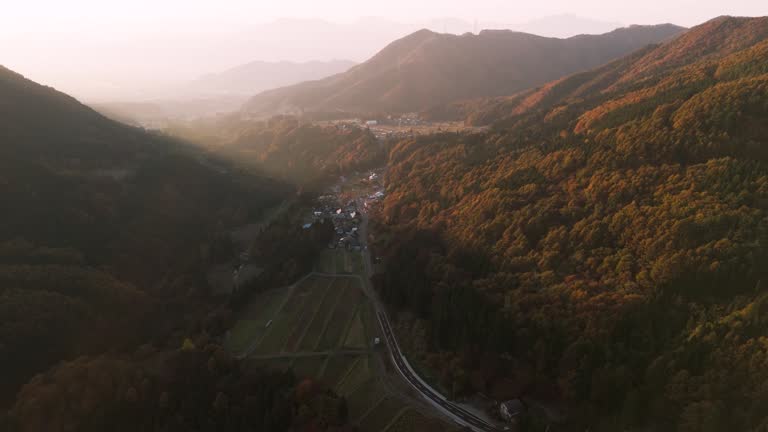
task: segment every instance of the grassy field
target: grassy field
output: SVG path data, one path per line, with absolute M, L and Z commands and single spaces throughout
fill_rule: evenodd
M 325 250 L 321 253 L 319 258 L 315 266 L 315 271 L 323 273 L 335 273 L 336 269 L 335 264 L 336 249 L 330 250 Z
M 329 279 L 327 283 L 324 280 L 313 287 L 313 289 L 309 292 L 309 296 L 303 305 L 298 315 L 299 319 L 292 331 L 285 345 L 285 351 L 296 352 L 299 348 L 299 343 L 304 335 L 313 318 L 318 311 L 323 301 L 329 294 L 332 283 Z
M 368 304 L 360 304 L 357 308 L 346 334 L 345 339 L 342 345 L 346 348 L 359 349 L 363 349 L 367 347 L 368 343 L 362 316 L 367 305 Z
M 307 298 L 310 297 L 310 291 L 318 286 L 322 286 L 323 282 L 328 283 L 327 278 L 308 278 L 296 287 L 293 293 L 274 318 L 270 327 L 257 347 L 254 353 L 264 354 L 281 352 L 297 321 L 299 321 L 299 312 Z
M 378 322 L 378 318 L 374 309 L 372 305 L 368 301 L 362 305 L 361 310 L 361 316 L 366 335 L 368 335 L 367 342 L 369 345 L 373 345 L 373 338 L 377 337 L 381 337 L 380 331 L 380 327 Z
M 260 367 L 282 370 L 292 369 L 298 378 L 310 377 L 317 379 L 347 399 L 350 421 L 362 430 L 377 432 L 397 432 L 438 431 L 432 420 L 407 407 L 406 403 L 394 397 L 379 374 L 377 353 L 373 349 L 372 338 L 381 336 L 375 310 L 364 294 L 357 278 L 312 275 L 294 287 L 274 290 L 257 295 L 243 311 L 240 319 L 230 331 L 224 346 L 237 354 L 253 349 L 249 362 Z M 316 267 L 332 271 L 348 273 L 362 268 L 361 255 L 341 250 L 325 251 Z M 336 350 L 365 350 L 360 354 L 343 353 Z M 448 429 L 447 424 L 434 420 L 444 429 Z M 306 353 L 319 353 L 308 357 Z M 280 358 L 269 358 L 277 354 Z
M 330 249 L 322 252 L 315 266 L 315 270 L 320 273 L 341 274 L 361 274 L 363 271 L 363 260 L 361 252 L 348 251 L 344 249 Z
M 350 420 L 357 422 L 370 411 L 370 409 L 376 406 L 378 402 L 387 397 L 387 392 L 382 389 L 380 383 L 375 379 L 370 379 L 351 394 L 347 396 L 349 415 Z
M 362 418 L 359 421 L 362 430 L 374 432 L 379 431 L 383 431 L 397 416 L 403 412 L 406 407 L 404 403 L 398 399 L 393 397 L 387 397 L 382 400 L 369 412 Z
M 329 387 L 332 388 L 336 386 L 340 380 L 346 376 L 360 356 L 344 355 L 335 355 L 328 358 L 325 369 L 321 378 L 322 382 Z
M 332 284 L 327 295 L 325 295 L 317 310 L 304 336 L 299 345 L 299 351 L 314 351 L 319 343 L 319 339 L 324 331 L 327 321 L 332 315 L 337 304 L 345 290 L 345 288 L 350 282 L 345 279 L 335 279 Z
M 412 409 L 408 409 L 397 418 L 395 422 L 390 425 L 385 431 L 379 431 L 382 432 L 410 432 L 414 431 L 427 432 L 443 432 L 447 430 L 457 430 L 457 428 L 450 428 L 443 422 L 434 418 L 427 417 L 417 411 Z
M 266 324 L 272 320 L 290 292 L 288 288 L 281 288 L 279 289 L 271 290 L 260 295 L 258 301 L 252 302 L 243 313 L 244 318 L 237 322 L 235 326 L 231 329 L 224 343 L 225 348 L 235 353 L 240 354 L 250 347 L 254 342 L 259 340 L 263 335 L 266 329 Z
M 343 344 L 342 336 L 346 334 L 346 331 L 349 326 L 354 315 L 355 311 L 363 296 L 362 290 L 358 287 L 359 283 L 357 280 L 349 280 L 346 285 L 336 306 L 318 345 L 318 349 L 322 351 L 338 347 Z
M 312 357 L 296 358 L 290 366 L 293 370 L 295 375 L 299 377 L 316 377 L 321 372 L 327 358 L 323 356 L 318 356 L 316 357 Z
M 361 355 L 348 372 L 337 384 L 335 388 L 338 393 L 344 396 L 349 396 L 361 386 L 365 382 L 372 378 L 372 374 L 370 366 L 370 360 L 367 356 L 363 358 Z

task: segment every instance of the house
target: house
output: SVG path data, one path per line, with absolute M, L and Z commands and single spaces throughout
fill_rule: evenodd
M 306 230 L 307 229 L 311 228 L 312 227 L 312 223 L 307 223 L 303 225 L 302 228 Z
M 369 120 L 365 122 L 366 126 L 376 126 L 378 125 L 378 121 L 374 120 Z
M 510 422 L 515 420 L 519 416 L 527 411 L 526 405 L 524 403 L 521 399 L 513 399 L 501 403 L 499 408 L 501 417 L 506 421 Z

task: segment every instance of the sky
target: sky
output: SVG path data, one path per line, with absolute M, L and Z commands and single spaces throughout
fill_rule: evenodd
M 434 24 L 436 19 L 455 18 L 484 27 L 509 27 L 548 16 L 570 14 L 593 20 L 595 33 L 618 25 L 672 23 L 689 27 L 720 15 L 768 16 L 768 0 L 648 0 L 628 2 L 620 0 L 390 0 L 382 1 L 346 0 L 37 0 L 0 0 L 0 63 L 37 81 L 54 86 L 82 98 L 141 98 L 136 89 L 145 89 L 147 94 L 157 93 L 156 89 L 253 60 L 327 60 L 338 57 L 362 62 L 391 41 L 421 27 L 452 32 L 465 31 Z M 579 31 L 589 31 L 590 21 L 579 26 Z
M 376 16 L 403 22 L 444 17 L 517 22 L 548 15 L 571 13 L 597 19 L 642 24 L 669 22 L 689 26 L 697 24 L 712 17 L 725 14 L 754 16 L 768 13 L 768 3 L 762 0 L 647 0 L 630 2 L 618 0 L 427 0 L 397 0 L 375 1 L 349 0 L 215 0 L 67 0 L 3 0 L 3 24 L 0 28 L 0 33 L 60 30 L 71 30 L 75 27 L 108 29 L 113 31 L 132 32 L 137 25 L 157 31 L 163 29 L 169 22 L 191 27 L 197 24 L 214 25 L 227 25 L 272 20 L 283 17 L 298 18 L 319 18 L 329 20 L 351 20 L 363 16 Z

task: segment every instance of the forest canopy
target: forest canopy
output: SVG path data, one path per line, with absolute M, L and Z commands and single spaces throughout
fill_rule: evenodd
M 768 19 L 722 18 L 698 27 L 672 41 L 643 51 L 598 69 L 556 82 L 492 110 L 496 118 L 490 133 L 467 135 L 445 134 L 402 141 L 390 152 L 387 176 L 388 193 L 377 220 L 378 248 L 394 271 L 382 274 L 377 282 L 382 295 L 392 306 L 413 312 L 423 320 L 431 353 L 450 352 L 468 370 L 482 370 L 482 352 L 518 359 L 555 386 L 572 410 L 573 419 L 597 431 L 636 428 L 684 431 L 717 430 L 760 430 L 768 425 L 766 328 L 763 321 L 768 271 L 768 130 L 764 119 L 768 108 Z M 443 376 L 456 387 L 477 391 L 482 386 L 443 361 Z

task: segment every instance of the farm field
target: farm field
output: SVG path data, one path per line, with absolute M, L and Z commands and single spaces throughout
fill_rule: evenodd
M 357 422 L 383 399 L 389 396 L 383 391 L 379 382 L 375 379 L 369 379 L 350 394 L 346 395 L 348 403 L 349 415 L 350 420 Z
M 323 374 L 320 378 L 323 383 L 332 388 L 347 374 L 355 363 L 361 357 L 354 355 L 335 355 L 329 357 Z
M 255 353 L 263 354 L 281 352 L 295 325 L 299 320 L 299 313 L 305 301 L 310 295 L 310 291 L 314 289 L 322 286 L 324 282 L 328 284 L 328 278 L 318 278 L 307 278 L 303 282 L 296 286 L 292 294 L 274 317 L 270 326 L 266 331 L 266 333 L 256 348 Z
M 330 249 L 322 252 L 320 257 L 315 266 L 316 272 L 331 274 L 360 274 L 363 270 L 362 254 L 356 252 L 348 251 L 344 249 Z
M 446 424 L 436 419 L 428 417 L 413 409 L 408 409 L 400 415 L 386 430 L 380 432 L 409 432 L 413 431 L 428 432 L 442 432 L 448 430 L 458 430 L 455 428 L 449 429 Z
M 313 378 L 346 398 L 350 421 L 362 430 L 377 432 L 411 432 L 437 430 L 425 428 L 433 422 L 447 428 L 443 422 L 425 417 L 402 400 L 388 388 L 373 340 L 381 334 L 374 308 L 364 293 L 359 278 L 331 274 L 348 273 L 355 268 L 362 268 L 361 255 L 342 250 L 324 251 L 316 266 L 323 274 L 312 274 L 293 286 L 269 291 L 255 296 L 241 313 L 240 318 L 229 332 L 224 346 L 235 354 L 248 354 L 247 361 L 261 367 L 279 370 L 292 370 L 297 377 Z
M 290 289 L 284 288 L 279 288 L 260 294 L 258 302 L 252 302 L 243 313 L 244 318 L 239 321 L 230 331 L 225 341 L 224 346 L 228 350 L 237 354 L 242 354 L 252 344 L 256 341 L 260 340 L 266 329 L 266 324 L 272 319 L 287 297 L 290 293 Z
M 388 425 L 396 419 L 398 415 L 406 409 L 405 403 L 395 397 L 387 397 L 382 400 L 360 420 L 361 430 L 372 431 L 382 431 L 386 429 Z

